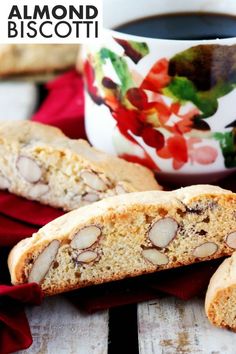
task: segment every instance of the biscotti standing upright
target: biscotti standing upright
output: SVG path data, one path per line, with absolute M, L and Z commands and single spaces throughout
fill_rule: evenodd
M 212 277 L 209 284 L 206 296 L 205 303 L 205 308 L 206 314 L 209 320 L 212 324 L 216 326 L 230 329 L 236 332 L 236 251 L 232 256 L 224 260 Z M 236 232 L 227 235 L 228 243 L 236 250 Z
M 28 121 L 18 121 L 14 122 L 0 122 L 0 189 L 7 189 L 11 192 L 24 197 L 67 210 L 71 210 L 109 196 L 128 192 L 159 189 L 160 188 L 156 181 L 152 172 L 146 168 L 103 153 L 93 148 L 85 140 L 73 140 L 68 138 L 57 128 Z
M 235 216 L 236 206 L 236 194 L 218 187 L 199 185 L 185 188 L 171 192 L 154 191 L 134 193 L 108 198 L 104 200 L 71 212 L 55 220 L 44 227 L 30 238 L 24 240 L 14 247 L 9 256 L 9 267 L 13 284 L 19 284 L 35 281 L 39 283 L 46 294 L 53 294 L 89 285 L 101 283 L 172 268 L 212 259 L 231 254 L 236 246 L 235 242 L 236 220 Z

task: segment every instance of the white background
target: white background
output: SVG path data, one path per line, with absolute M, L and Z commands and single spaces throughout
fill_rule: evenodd
M 31 21 L 37 21 L 36 30 L 40 24 L 45 21 L 52 21 L 53 25 L 47 23 L 44 27 L 45 33 L 47 30 L 47 34 L 54 34 L 54 26 L 60 21 L 65 21 L 71 24 L 73 29 L 71 35 L 66 38 L 61 38 L 55 35 L 50 38 L 45 38 L 38 33 L 37 37 L 33 38 L 28 38 L 25 34 L 24 38 L 17 37 L 15 38 L 8 38 L 8 18 L 13 5 L 17 5 L 23 18 L 23 6 L 27 5 L 29 15 L 33 15 L 35 5 L 42 7 L 46 5 L 49 7 L 49 12 L 55 6 L 61 5 L 67 8 L 71 5 L 74 6 L 79 11 L 79 5 L 92 5 L 97 7 L 98 11 L 98 17 L 95 19 L 98 20 L 98 33 L 101 34 L 102 30 L 102 0 L 66 0 L 62 1 L 54 0 L 47 1 L 43 0 L 38 0 L 34 1 L 30 0 L 0 0 L 0 43 L 4 44 L 15 43 L 19 44 L 24 43 L 34 44 L 37 43 L 53 43 L 57 44 L 76 43 L 85 43 L 95 39 L 93 35 L 87 40 L 87 32 L 85 24 L 80 25 L 80 37 L 76 38 L 76 28 L 75 24 L 72 24 L 72 21 L 81 21 L 76 17 L 72 20 L 68 17 L 61 20 L 56 20 L 51 16 L 50 20 L 44 18 Z M 58 32 L 63 35 L 69 31 L 67 25 L 60 25 L 58 28 Z M 25 33 L 28 32 L 26 25 L 29 20 L 24 20 Z M 18 23 L 23 20 L 15 18 L 11 20 Z M 58 9 L 58 15 L 62 14 Z M 19 24 L 16 28 L 20 29 Z

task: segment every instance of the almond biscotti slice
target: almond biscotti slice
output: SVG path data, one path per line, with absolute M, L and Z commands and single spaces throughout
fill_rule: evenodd
M 212 277 L 210 281 L 206 296 L 205 303 L 205 308 L 206 314 L 209 320 L 212 324 L 216 326 L 230 329 L 236 332 L 236 251 L 231 257 L 226 259 L 219 267 Z M 230 233 L 227 237 L 228 242 L 235 250 L 236 246 L 236 232 Z
M 67 210 L 71 210 L 110 196 L 128 192 L 160 189 L 151 171 L 146 168 L 103 153 L 93 148 L 84 140 L 73 140 L 68 138 L 57 128 L 28 121 L 17 121 L 13 122 L 0 122 L 0 189 L 7 189 L 11 192 L 24 197 Z
M 60 44 L 2 44 L 0 47 L 0 76 L 44 73 L 52 72 L 67 69 L 71 67 L 75 67 L 79 46 L 74 44 L 58 45 Z
M 134 193 L 108 198 L 104 200 L 71 212 L 55 220 L 44 227 L 30 238 L 24 240 L 14 247 L 9 256 L 9 267 L 13 284 L 20 284 L 28 282 L 38 282 L 46 294 L 53 294 L 89 285 L 101 283 L 153 272 L 212 259 L 231 254 L 236 246 L 236 220 L 235 216 L 236 208 L 236 194 L 214 186 L 207 186 L 199 185 L 185 188 L 171 192 L 153 191 Z

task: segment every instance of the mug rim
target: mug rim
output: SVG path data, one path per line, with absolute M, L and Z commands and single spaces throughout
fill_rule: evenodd
M 143 19 L 157 16 L 174 15 L 183 13 L 188 14 L 211 14 L 231 16 L 236 18 L 236 4 L 235 0 L 210 0 L 206 2 L 206 0 L 193 0 L 186 5 L 186 0 L 160 0 L 147 0 L 134 0 L 135 8 L 131 6 L 133 2 L 130 0 L 127 4 L 127 0 L 104 0 L 104 13 L 103 30 L 110 32 L 113 35 L 117 35 L 120 37 L 129 38 L 134 40 L 147 41 L 161 41 L 161 43 L 195 43 L 193 44 L 200 43 L 212 44 L 223 43 L 230 44 L 231 42 L 235 43 L 236 39 L 236 35 L 231 37 L 208 39 L 169 39 L 158 37 L 152 37 L 126 33 L 120 31 L 115 29 L 125 24 L 131 23 Z M 117 10 L 115 17 L 111 16 L 111 12 L 112 14 L 115 6 Z
M 178 39 L 168 39 L 149 37 L 142 36 L 131 34 L 126 33 L 115 30 L 116 29 L 103 28 L 104 32 L 109 34 L 113 37 L 117 37 L 127 39 L 127 38 L 131 40 L 143 42 L 160 42 L 164 44 L 166 43 L 175 44 L 183 44 L 181 43 L 190 44 L 192 43 L 197 44 L 221 44 L 223 43 L 227 45 L 234 44 L 235 44 L 236 40 L 236 36 L 234 37 L 219 38 L 213 39 L 192 39 L 188 40 Z M 235 18 L 236 20 L 236 15 Z

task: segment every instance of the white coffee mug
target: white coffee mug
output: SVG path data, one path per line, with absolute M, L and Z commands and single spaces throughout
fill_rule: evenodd
M 150 167 L 167 180 L 179 183 L 211 182 L 235 171 L 236 165 L 236 38 L 205 40 L 173 40 L 142 37 L 118 32 L 114 28 L 131 21 L 155 15 L 183 12 L 200 12 L 236 15 L 236 2 L 232 0 L 193 0 L 188 2 L 184 0 L 104 0 L 104 32 L 101 40 L 86 46 L 84 52 L 85 101 L 86 129 L 89 140 L 96 147 L 107 152 Z

